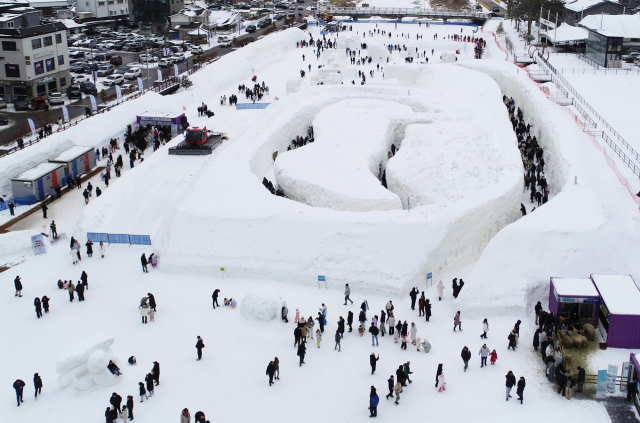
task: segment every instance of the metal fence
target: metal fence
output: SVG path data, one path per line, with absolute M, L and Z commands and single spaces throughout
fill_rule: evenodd
M 113 234 L 103 233 L 87 233 L 87 239 L 95 243 L 104 242 L 111 244 L 113 243 L 116 244 L 143 245 L 151 245 L 150 236 L 146 235 Z
M 264 109 L 268 107 L 271 103 L 238 103 L 240 104 L 236 104 L 236 110 L 261 109 Z
M 323 13 L 327 13 L 331 15 L 341 15 L 354 16 L 369 15 L 389 15 L 398 16 L 402 15 L 413 16 L 438 17 L 477 19 L 490 19 L 489 13 L 469 12 L 464 12 L 460 10 L 440 9 L 408 8 L 378 8 L 374 7 L 370 8 L 359 8 L 330 8 L 326 10 L 322 10 Z

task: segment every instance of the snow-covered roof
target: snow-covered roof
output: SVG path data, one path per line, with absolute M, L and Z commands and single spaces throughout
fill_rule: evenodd
M 33 181 L 37 180 L 46 175 L 62 167 L 62 164 L 56 163 L 42 163 L 12 178 L 12 180 L 23 181 Z
M 137 117 L 158 118 L 167 118 L 174 119 L 179 117 L 183 115 L 183 113 L 172 113 L 160 112 L 146 111 L 137 115 L 139 116 Z
M 556 292 L 559 296 L 574 297 L 599 297 L 599 294 L 591 279 L 587 278 L 582 279 L 578 278 L 554 278 L 552 280 Z
M 93 147 L 79 146 L 74 146 L 56 156 L 48 160 L 51 162 L 56 162 L 60 163 L 61 162 L 68 163 L 85 154 L 93 151 Z
M 49 7 L 67 7 L 69 3 L 67 0 L 29 0 L 29 2 L 30 6 L 38 8 Z
M 238 12 L 222 11 L 215 11 L 211 10 L 213 11 L 209 11 L 209 21 L 212 25 L 215 22 L 219 26 L 223 26 L 234 22 L 238 16 Z
M 206 36 L 208 32 L 208 31 L 201 26 L 197 28 L 197 29 L 189 31 L 187 34 L 187 35 L 192 36 Z
M 589 15 L 580 21 L 579 25 L 605 36 L 612 37 L 635 38 L 640 38 L 640 15 Z
M 598 4 L 607 2 L 608 0 L 572 0 L 565 2 L 564 7 L 567 9 L 577 12 L 590 8 Z
M 576 27 L 566 24 L 562 24 L 557 27 L 557 30 L 551 29 L 541 32 L 541 34 L 554 43 L 560 43 L 574 41 L 584 40 L 588 38 L 588 29 L 580 27 Z
M 640 291 L 630 275 L 590 275 L 593 281 L 608 309 L 611 314 L 626 315 L 640 315 Z
M 60 19 L 59 21 L 61 22 L 65 25 L 67 29 L 70 29 L 84 27 L 87 25 L 77 23 L 72 19 Z
M 6 13 L 0 15 L 0 22 L 2 22 L 9 21 L 21 16 L 22 15 L 16 14 Z

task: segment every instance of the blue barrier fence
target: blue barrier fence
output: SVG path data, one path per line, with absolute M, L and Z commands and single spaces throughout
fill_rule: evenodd
M 34 194 L 30 196 L 18 197 L 7 200 L 3 202 L 0 202 L 0 211 L 6 210 L 9 208 L 8 205 L 9 202 L 13 202 L 15 205 L 20 206 L 27 205 L 31 205 L 36 203 L 36 198 Z
M 111 244 L 111 243 L 118 244 L 141 245 L 151 245 L 150 236 L 146 235 L 113 234 L 101 233 L 87 233 L 87 238 L 91 241 L 95 243 L 104 242 Z
M 236 104 L 236 110 L 259 109 L 263 109 L 267 108 L 270 104 L 271 103 L 238 103 L 240 104 Z

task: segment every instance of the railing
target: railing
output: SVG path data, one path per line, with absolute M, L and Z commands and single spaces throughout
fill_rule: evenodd
M 352 15 L 356 16 L 361 15 L 395 15 L 428 16 L 447 17 L 470 18 L 487 19 L 490 17 L 488 13 L 468 12 L 463 12 L 459 10 L 455 10 L 443 9 L 439 10 L 416 8 L 373 8 L 330 8 L 325 11 L 321 11 L 333 15 Z
M 599 70 L 600 69 L 600 65 L 594 61 L 590 59 L 584 54 L 578 54 L 577 57 L 581 60 L 589 64 Z
M 585 119 L 585 125 L 588 125 L 593 127 L 594 129 L 597 128 L 597 124 L 583 108 L 576 102 L 572 100 L 572 105 L 577 109 L 579 113 L 581 113 L 582 118 Z
M 640 75 L 640 68 L 636 69 L 604 69 L 600 70 L 583 68 L 564 68 L 556 70 L 561 74 L 570 74 L 593 75 Z
M 628 156 L 624 152 L 615 142 L 615 141 L 608 136 L 604 131 L 584 131 L 589 134 L 595 136 L 601 136 L 606 143 L 615 151 L 631 169 L 639 178 L 640 176 L 640 167 L 636 166 Z M 634 150 L 636 161 L 640 158 Z
M 612 134 L 627 150 L 631 151 L 633 156 L 637 158 L 640 163 L 640 154 L 628 143 L 622 137 L 600 114 L 596 112 L 594 108 L 569 84 L 565 78 L 558 74 L 556 69 L 543 57 L 538 53 L 540 58 L 545 65 L 553 72 L 552 79 L 556 79 L 564 85 L 574 96 L 581 103 L 591 112 L 595 115 L 598 119 Z

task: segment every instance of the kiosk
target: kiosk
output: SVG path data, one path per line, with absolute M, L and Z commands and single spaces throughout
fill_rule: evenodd
M 56 163 L 42 163 L 12 178 L 11 179 L 13 196 L 18 198 L 27 197 L 32 197 L 35 202 L 49 195 L 50 188 L 54 188 L 61 185 L 64 173 L 62 164 Z
M 608 347 L 619 348 L 640 348 L 640 291 L 630 275 L 592 275 L 591 279 L 601 298 L 599 318 L 599 326 L 600 332 Z
M 94 152 L 92 147 L 80 146 L 75 146 L 48 160 L 52 163 L 62 164 L 64 172 L 63 184 L 66 183 L 66 179 L 70 176 L 75 177 L 88 171 L 96 165 Z
M 563 278 L 551 277 L 549 300 L 549 309 L 556 319 L 564 313 L 577 313 L 581 320 L 587 323 L 592 323 L 596 328 L 598 325 L 598 319 L 600 300 L 600 296 L 591 279 L 587 278 L 582 279 L 574 278 Z
M 177 136 L 181 131 L 182 120 L 186 118 L 184 113 L 176 113 L 154 112 L 145 111 L 137 116 L 137 122 L 140 127 L 145 126 L 148 124 L 152 126 L 170 126 L 172 137 Z

